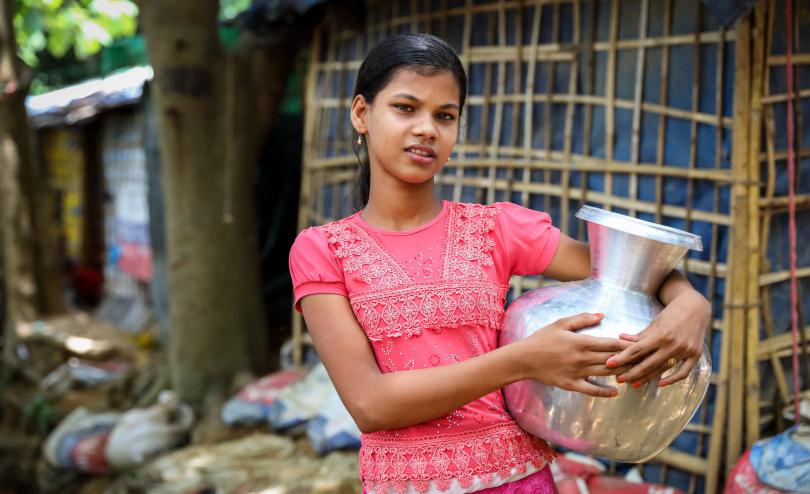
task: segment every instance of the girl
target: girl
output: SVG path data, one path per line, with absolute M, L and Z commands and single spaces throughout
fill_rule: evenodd
M 526 378 L 608 399 L 618 393 L 616 389 L 592 385 L 586 377 L 612 375 L 634 387 L 658 378 L 675 360 L 684 361 L 679 370 L 659 383 L 662 387 L 685 377 L 697 361 L 710 315 L 709 304 L 678 272 L 670 276 L 658 295 L 666 307 L 655 322 L 638 336 L 612 340 L 576 334 L 575 330 L 598 324 L 604 315 L 583 313 L 554 322 L 521 341 L 497 348 L 510 276 L 539 274 L 564 281 L 581 279 L 590 275 L 589 247 L 560 233 L 548 215 L 505 202 L 487 206 L 436 200 L 433 179 L 452 154 L 466 97 L 466 75 L 453 49 L 439 38 L 422 34 L 405 34 L 386 39 L 369 53 L 359 71 L 350 114 L 361 160 L 361 210 L 341 221 L 301 231 L 289 254 L 296 309 L 302 312 L 315 346 L 349 412 L 363 433 L 359 472 L 366 493 L 556 492 L 548 466 L 553 454 L 547 444 L 521 430 L 507 413 L 500 388 Z

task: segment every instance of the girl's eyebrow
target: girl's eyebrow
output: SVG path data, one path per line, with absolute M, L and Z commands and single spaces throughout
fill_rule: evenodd
M 392 96 L 395 98 L 401 98 L 416 102 L 422 102 L 418 98 L 412 95 L 405 93 L 399 93 Z M 459 110 L 459 105 L 452 103 L 447 103 L 440 106 L 440 109 L 454 109 Z

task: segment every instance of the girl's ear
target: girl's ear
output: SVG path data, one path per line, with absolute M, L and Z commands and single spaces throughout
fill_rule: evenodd
M 369 106 L 363 95 L 358 95 L 353 98 L 351 109 L 351 117 L 352 125 L 359 134 L 366 135 L 368 128 L 367 121 L 367 117 Z

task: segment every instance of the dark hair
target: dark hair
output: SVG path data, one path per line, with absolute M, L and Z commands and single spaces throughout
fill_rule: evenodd
M 413 70 L 424 77 L 448 70 L 457 81 L 460 93 L 459 108 L 463 111 L 467 90 L 467 78 L 463 67 L 454 50 L 447 42 L 433 35 L 417 33 L 407 33 L 392 36 L 379 43 L 368 53 L 359 70 L 353 96 L 362 95 L 367 102 L 371 103 L 379 92 L 387 85 L 399 69 Z M 370 189 L 370 165 L 366 147 L 352 139 L 354 150 L 360 163 L 357 182 L 357 198 L 361 209 L 368 201 Z

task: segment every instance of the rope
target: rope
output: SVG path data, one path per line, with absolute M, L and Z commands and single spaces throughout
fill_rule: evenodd
M 799 391 L 799 358 L 798 295 L 796 230 L 795 215 L 795 173 L 793 101 L 794 97 L 792 48 L 793 42 L 792 28 L 793 24 L 792 0 L 787 0 L 785 14 L 787 47 L 786 62 L 787 84 L 787 130 L 788 192 L 790 264 L 791 327 L 792 340 L 793 388 L 794 419 L 796 424 L 800 423 Z

